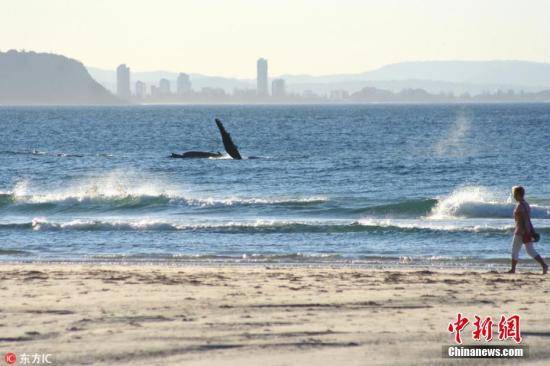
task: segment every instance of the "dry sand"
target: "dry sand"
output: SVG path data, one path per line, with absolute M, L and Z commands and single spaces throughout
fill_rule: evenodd
M 9 351 L 20 354 L 49 353 L 54 364 L 69 365 L 342 365 L 383 365 L 496 364 L 496 360 L 451 360 L 442 358 L 442 346 L 451 344 L 447 325 L 459 311 L 470 317 L 476 314 L 498 318 L 503 314 L 519 313 L 522 318 L 521 328 L 525 344 L 530 346 L 530 357 L 526 360 L 504 362 L 514 364 L 550 365 L 550 277 L 528 272 L 511 275 L 480 270 L 420 269 L 376 269 L 243 266 L 196 266 L 57 264 L 0 264 L 0 356 Z M 467 343 L 473 343 L 469 327 L 463 335 Z

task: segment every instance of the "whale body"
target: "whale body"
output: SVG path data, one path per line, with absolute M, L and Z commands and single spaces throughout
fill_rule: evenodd
M 211 152 L 195 151 L 189 151 L 181 154 L 173 153 L 172 153 L 170 157 L 173 158 L 219 158 L 223 156 L 220 152 L 215 153 Z

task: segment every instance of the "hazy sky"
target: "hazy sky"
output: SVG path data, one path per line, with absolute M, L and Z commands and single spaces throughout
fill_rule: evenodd
M 78 59 L 88 66 L 114 68 L 121 63 L 126 63 L 134 70 L 168 70 L 254 78 L 256 58 L 263 57 L 269 58 L 270 74 L 294 73 L 321 74 L 362 72 L 390 63 L 413 60 L 472 59 L 517 59 L 550 62 L 550 0 L 507 1 L 503 0 L 361 0 L 150 0 L 0 0 L 0 51 L 13 48 L 60 53 Z

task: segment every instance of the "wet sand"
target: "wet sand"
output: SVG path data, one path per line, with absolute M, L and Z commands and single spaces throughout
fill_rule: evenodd
M 530 357 L 524 360 L 503 362 L 511 364 L 548 365 L 550 360 L 550 277 L 527 271 L 512 275 L 484 270 L 320 268 L 263 266 L 190 266 L 66 264 L 0 264 L 0 347 L 2 352 L 51 354 L 51 360 L 60 365 L 313 365 L 377 365 L 502 364 L 503 360 L 454 360 L 442 358 L 442 346 L 451 344 L 447 325 L 460 312 L 471 318 L 476 314 L 499 319 L 501 314 L 519 313 L 524 344 L 530 346 Z M 470 327 L 462 333 L 465 343 L 473 343 Z

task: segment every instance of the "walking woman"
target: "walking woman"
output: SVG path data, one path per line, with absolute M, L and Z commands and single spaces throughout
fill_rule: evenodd
M 524 198 L 525 194 L 525 189 L 521 186 L 514 186 L 512 189 L 513 198 L 518 202 L 514 211 L 515 227 L 512 250 L 512 267 L 509 273 L 515 273 L 521 247 L 524 245 L 528 254 L 532 257 L 542 266 L 543 274 L 546 274 L 548 270 L 548 266 L 543 259 L 537 252 L 534 247 L 533 241 L 534 230 L 530 218 L 530 207 Z

